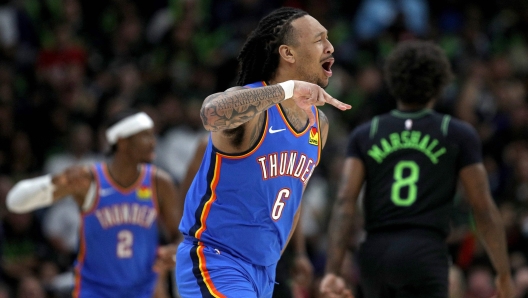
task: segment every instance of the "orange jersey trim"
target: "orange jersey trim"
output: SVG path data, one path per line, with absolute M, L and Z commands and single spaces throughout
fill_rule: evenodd
M 320 125 L 319 112 L 317 108 L 315 108 L 316 112 L 316 121 L 318 132 L 318 156 L 316 166 L 319 164 L 321 157 L 322 146 L 323 146 L 321 137 L 322 133 L 321 127 Z
M 310 125 L 307 125 L 303 131 L 299 133 L 295 131 L 295 130 L 290 124 L 282 110 L 282 109 L 279 104 L 274 105 L 276 106 L 279 112 L 279 113 L 287 127 L 294 136 L 299 137 L 303 135 L 310 130 Z M 317 109 L 316 110 L 317 112 Z
M 84 216 L 83 216 L 81 221 L 80 232 L 80 241 L 79 245 L 80 247 L 79 252 L 77 256 L 77 261 L 78 263 L 74 270 L 75 272 L 75 279 L 74 288 L 72 294 L 73 298 L 78 298 L 80 294 L 81 286 L 81 271 L 84 264 L 85 255 L 86 249 L 86 242 L 84 234 Z
M 102 172 L 105 177 L 111 186 L 113 187 L 119 192 L 123 194 L 128 194 L 136 189 L 141 183 L 143 181 L 146 174 L 146 166 L 142 165 L 141 166 L 141 172 L 136 181 L 130 186 L 125 188 L 116 183 L 109 173 L 106 163 L 102 163 Z
M 152 192 L 152 200 L 153 204 L 157 211 L 158 215 L 160 214 L 160 209 L 159 205 L 157 191 L 158 193 L 156 181 L 156 177 L 158 169 L 154 166 L 152 165 L 150 166 L 151 170 L 151 184 L 150 184 Z
M 205 204 L 202 213 L 200 217 L 200 221 L 201 227 L 197 230 L 195 234 L 195 238 L 200 239 L 201 235 L 206 229 L 206 221 L 212 204 L 216 199 L 216 188 L 220 178 L 220 172 L 222 160 L 221 156 L 217 154 L 215 157 L 216 158 L 215 163 L 215 170 L 213 178 L 210 185 L 211 189 L 211 196 Z
M 203 253 L 203 249 L 206 248 L 202 245 L 199 245 L 197 249 L 197 253 L 199 261 L 199 269 L 202 276 L 202 278 L 210 293 L 212 295 L 216 298 L 227 298 L 217 290 L 212 281 L 206 266 L 206 261 L 205 256 Z
M 241 159 L 247 157 L 251 155 L 256 151 L 257 151 L 262 144 L 267 134 L 269 119 L 269 114 L 266 114 L 266 120 L 263 127 L 264 127 L 264 132 L 261 137 L 259 141 L 254 147 L 252 150 L 242 155 L 229 155 L 223 154 L 215 150 L 216 154 L 228 159 Z M 268 113 L 268 111 L 265 112 Z

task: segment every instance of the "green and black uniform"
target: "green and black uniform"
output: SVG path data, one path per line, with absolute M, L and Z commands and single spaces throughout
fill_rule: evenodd
M 474 129 L 461 121 L 427 109 L 410 113 L 396 110 L 375 118 L 359 127 L 352 132 L 347 150 L 347 156 L 361 159 L 365 166 L 366 191 L 363 204 L 367 239 L 362 245 L 359 253 L 363 291 L 367 298 L 376 297 L 447 297 L 448 254 L 445 239 L 449 231 L 449 217 L 456 188 L 459 171 L 466 166 L 482 162 L 480 141 Z

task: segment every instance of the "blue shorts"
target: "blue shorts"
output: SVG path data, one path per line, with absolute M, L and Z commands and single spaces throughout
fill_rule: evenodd
M 248 298 L 268 298 L 272 297 L 275 280 L 275 276 L 276 264 L 267 267 L 250 264 L 240 259 L 214 248 L 203 245 L 196 245 L 186 239 L 178 247 L 176 263 L 176 282 L 180 296 L 184 298 L 209 297 L 222 298 L 224 297 L 231 298 L 243 297 Z

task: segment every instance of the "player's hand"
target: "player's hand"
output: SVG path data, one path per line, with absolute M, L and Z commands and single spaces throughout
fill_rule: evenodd
M 347 110 L 351 108 L 351 106 L 340 101 L 334 98 L 330 95 L 322 88 L 318 85 L 302 81 L 297 81 L 297 79 L 294 83 L 294 90 L 292 98 L 300 108 L 304 110 L 308 116 L 311 125 L 315 124 L 315 116 L 312 111 L 311 106 L 313 105 L 317 106 L 321 106 L 325 104 L 330 104 L 341 110 Z
M 84 166 L 76 166 L 65 169 L 65 171 L 53 177 L 52 180 L 59 197 L 70 194 L 84 196 L 87 192 L 89 188 L 92 181 L 92 176 L 90 171 L 88 167 Z
M 176 256 L 177 245 L 173 244 L 168 245 L 160 246 L 157 251 L 157 257 L 155 263 L 152 268 L 154 272 L 161 273 L 170 270 L 174 269 L 176 262 L 175 254 Z
M 305 288 L 309 288 L 312 282 L 313 278 L 313 266 L 306 254 L 297 254 L 294 259 L 293 277 L 296 283 Z
M 511 298 L 515 297 L 515 287 L 511 278 L 511 276 L 500 276 L 500 275 L 496 277 L 495 282 L 497 290 L 497 294 L 493 297 L 496 298 Z
M 354 298 L 351 291 L 347 288 L 344 279 L 333 274 L 328 273 L 324 276 L 320 284 L 320 290 L 322 297 L 329 298 Z

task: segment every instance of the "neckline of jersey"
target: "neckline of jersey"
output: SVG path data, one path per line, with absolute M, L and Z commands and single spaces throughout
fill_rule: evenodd
M 398 110 L 393 110 L 391 111 L 391 115 L 392 115 L 399 118 L 413 118 L 415 119 L 423 117 L 432 113 L 434 111 L 431 109 L 427 108 L 412 112 L 405 112 Z

